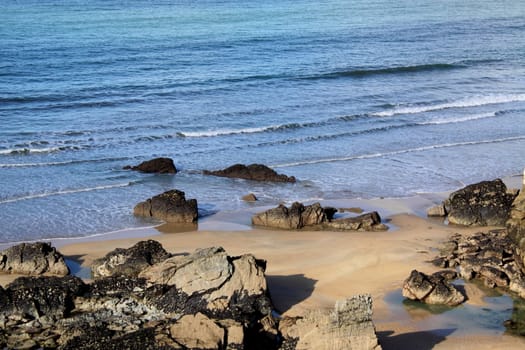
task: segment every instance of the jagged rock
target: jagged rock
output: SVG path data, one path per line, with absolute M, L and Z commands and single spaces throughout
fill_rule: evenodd
M 384 224 L 381 223 L 381 219 L 379 214 L 375 211 L 369 213 L 363 214 L 355 217 L 338 219 L 323 223 L 323 227 L 327 229 L 339 230 L 364 231 L 383 231 L 388 230 L 388 227 Z
M 254 202 L 258 200 L 256 196 L 254 195 L 256 194 L 251 193 L 249 194 L 248 194 L 242 197 L 242 200 L 250 202 Z
M 170 158 L 156 158 L 151 160 L 145 161 L 136 166 L 127 166 L 123 169 L 129 170 L 127 169 L 148 173 L 171 173 L 176 174 L 177 170 L 172 159 Z
M 333 219 L 334 215 L 338 210 L 329 206 L 324 208 L 318 203 L 306 206 L 300 203 L 296 202 L 289 208 L 281 204 L 277 207 L 252 216 L 252 225 L 271 227 L 286 229 L 300 229 L 305 228 L 331 230 L 373 231 L 377 231 L 388 230 L 387 226 L 381 223 L 381 218 L 377 212 L 368 213 L 355 217 L 347 218 Z
M 108 254 L 104 257 L 94 261 L 91 267 L 92 273 L 94 278 L 118 275 L 133 276 L 137 276 L 141 271 L 150 266 L 170 257 L 171 255 L 163 248 L 161 244 L 153 240 L 149 240 L 139 242 L 130 248 L 126 249 L 118 248 Z
M 17 314 L 37 318 L 45 315 L 56 320 L 68 316 L 74 307 L 74 298 L 82 293 L 86 290 L 86 286 L 80 278 L 72 276 L 61 277 L 49 276 L 41 276 L 39 277 L 19 277 L 7 286 L 3 294 L 0 310 L 0 315 L 8 315 Z
M 338 350 L 349 349 L 358 350 L 381 349 L 375 333 L 375 328 L 372 321 L 372 299 L 370 295 L 359 295 L 345 300 L 336 302 L 335 309 L 328 313 L 319 310 L 308 312 L 304 317 L 298 318 L 284 318 L 280 323 L 280 330 L 285 340 L 285 343 L 292 344 L 292 348 L 298 350 L 308 350 L 312 349 L 321 350 Z
M 222 170 L 213 171 L 205 170 L 203 174 L 210 175 L 232 178 L 236 178 L 259 181 L 280 182 L 289 182 L 293 183 L 296 182 L 295 177 L 276 173 L 273 169 L 261 164 L 252 164 L 247 166 L 242 164 L 236 164 L 234 165 Z
M 525 168 L 522 188 L 518 195 L 514 200 L 511 207 L 509 218 L 506 223 L 507 230 L 510 237 L 516 245 L 517 248 L 516 253 L 520 258 L 520 264 L 525 267 Z M 523 268 L 523 272 L 525 273 L 525 268 Z
M 449 223 L 467 226 L 504 226 L 509 216 L 512 203 L 515 198 L 514 194 L 508 192 L 506 186 L 500 179 L 490 181 L 485 181 L 467 186 L 464 188 L 452 193 L 444 203 L 445 210 L 448 214 L 448 219 Z
M 455 306 L 463 303 L 466 299 L 464 295 L 455 287 L 447 282 L 443 275 L 438 273 L 429 276 L 416 270 L 413 270 L 408 278 L 404 281 L 402 295 L 408 299 L 420 301 L 429 304 L 439 304 L 451 306 Z
M 61 253 L 48 243 L 40 242 L 34 243 L 22 243 L 9 248 L 0 253 L 0 271 L 10 273 L 33 275 L 50 274 L 55 275 L 64 276 L 69 274 L 69 270 Z
M 445 207 L 442 203 L 441 205 L 437 205 L 432 207 L 427 210 L 427 216 L 432 217 L 445 217 L 447 214 Z
M 170 223 L 194 223 L 197 219 L 198 215 L 197 200 L 193 199 L 186 200 L 184 192 L 177 190 L 171 190 L 153 197 L 143 202 L 137 204 L 134 209 L 134 214 L 139 216 L 152 217 L 163 220 Z

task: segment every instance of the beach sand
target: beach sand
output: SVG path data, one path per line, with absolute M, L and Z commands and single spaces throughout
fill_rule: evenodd
M 403 305 L 400 295 L 402 284 L 413 268 L 429 274 L 439 269 L 427 262 L 436 255 L 441 243 L 454 233 L 469 234 L 482 229 L 446 226 L 442 220 L 430 219 L 421 215 L 425 208 L 440 201 L 444 194 L 401 199 L 388 199 L 340 201 L 335 203 L 337 207 L 360 207 L 368 210 L 377 208 L 391 229 L 385 232 L 345 232 L 289 231 L 243 228 L 250 216 L 239 219 L 235 230 L 227 229 L 233 224 L 221 216 L 221 220 L 207 219 L 197 231 L 169 233 L 169 227 L 163 226 L 157 231 L 153 229 L 135 232 L 129 238 L 85 240 L 77 242 L 58 242 L 59 249 L 68 259 L 76 261 L 86 268 L 96 259 L 116 248 L 126 248 L 143 239 L 155 239 L 162 243 L 167 250 L 174 253 L 191 252 L 198 248 L 221 246 L 231 255 L 252 254 L 267 261 L 266 275 L 272 299 L 277 310 L 284 315 L 301 315 L 307 309 L 332 308 L 336 300 L 362 293 L 371 293 L 374 301 L 374 321 L 379 339 L 384 349 L 525 349 L 525 338 L 505 334 L 501 323 L 487 328 L 455 322 L 446 313 L 436 315 L 423 309 L 411 309 Z M 482 310 L 486 303 L 483 290 L 468 283 L 465 287 L 469 300 L 464 307 Z M 4 285 L 16 276 L 3 274 L 0 278 L 0 283 Z

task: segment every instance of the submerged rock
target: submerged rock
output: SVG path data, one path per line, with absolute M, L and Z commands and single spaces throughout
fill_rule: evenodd
M 467 226 L 504 226 L 509 216 L 511 206 L 517 194 L 507 191 L 507 186 L 499 179 L 491 181 L 485 181 L 467 186 L 464 188 L 452 193 L 444 203 L 445 210 L 448 214 L 448 219 L 451 224 L 455 224 Z
M 165 221 L 169 223 L 193 223 L 197 221 L 198 215 L 197 199 L 192 199 L 186 200 L 184 192 L 177 190 L 170 190 L 139 203 L 134 208 L 134 214 L 140 216 L 157 218 Z
M 456 287 L 451 284 L 449 284 L 443 273 L 436 273 L 432 275 L 427 275 L 414 269 L 408 278 L 404 281 L 403 286 L 402 295 L 407 298 L 429 304 L 438 304 L 442 305 L 455 306 L 463 303 L 466 299 L 465 295 L 459 291 Z
M 22 243 L 11 247 L 1 252 L 0 253 L 0 271 L 10 273 L 33 275 L 50 274 L 55 275 L 64 276 L 69 274 L 69 270 L 61 253 L 48 243 L 40 242 L 34 243 Z
M 222 170 L 213 171 L 205 170 L 204 173 L 206 175 L 212 175 L 216 176 L 232 178 L 236 178 L 259 181 L 280 182 L 288 182 L 292 183 L 296 182 L 295 177 L 291 176 L 290 177 L 282 174 L 279 174 L 272 169 L 264 165 L 260 164 L 252 164 L 247 166 L 242 164 L 236 164 L 234 165 Z
M 141 172 L 148 173 L 161 173 L 159 174 L 167 173 L 171 173 L 176 174 L 177 170 L 172 159 L 170 158 L 160 158 L 156 158 L 151 160 L 145 161 L 136 166 L 127 166 L 123 168 Z

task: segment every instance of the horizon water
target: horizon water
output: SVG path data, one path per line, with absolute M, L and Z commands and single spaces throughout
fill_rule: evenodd
M 403 197 L 424 193 L 450 191 L 474 182 L 521 174 L 525 163 L 525 8 L 520 1 L 397 1 L 285 1 L 113 1 L 26 1 L 4 0 L 0 14 L 0 244 L 17 241 L 89 236 L 123 229 L 151 226 L 154 222 L 132 216 L 133 205 L 169 189 L 179 189 L 198 201 L 200 215 L 287 203 L 350 198 Z M 201 171 L 221 169 L 237 163 L 262 163 L 299 180 L 294 184 L 272 184 L 205 176 Z M 160 156 L 173 158 L 179 172 L 175 175 L 143 174 L 121 169 Z M 242 202 L 241 197 L 252 192 L 261 200 L 255 204 Z

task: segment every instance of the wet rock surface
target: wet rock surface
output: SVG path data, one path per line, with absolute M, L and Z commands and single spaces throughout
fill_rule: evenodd
M 203 174 L 231 178 L 237 178 L 257 181 L 278 182 L 287 182 L 292 183 L 296 182 L 295 177 L 282 174 L 279 174 L 272 169 L 264 165 L 260 164 L 242 165 L 244 164 L 235 164 L 225 169 L 213 171 L 205 170 Z
M 289 208 L 281 204 L 277 207 L 252 216 L 252 224 L 256 226 L 261 226 L 285 229 L 304 229 L 325 230 L 356 231 L 379 231 L 388 230 L 387 226 L 381 223 L 381 218 L 377 212 L 373 212 L 354 217 L 347 218 L 333 219 L 337 209 L 330 207 L 322 207 L 318 202 L 307 206 L 295 201 Z
M 184 192 L 177 190 L 170 190 L 139 203 L 134 208 L 134 214 L 139 216 L 156 218 L 171 223 L 193 223 L 197 221 L 198 215 L 197 199 L 190 199 L 186 200 Z
M 409 299 L 429 304 L 440 305 L 455 306 L 463 303 L 466 299 L 465 295 L 461 292 L 453 285 L 448 282 L 456 277 L 456 273 L 453 271 L 444 271 L 435 273 L 431 275 L 427 275 L 414 269 L 408 278 L 403 283 L 402 295 Z
M 123 168 L 126 170 L 131 170 L 138 171 L 146 173 L 157 173 L 161 174 L 168 173 L 174 174 L 178 172 L 175 166 L 174 161 L 170 158 L 156 158 L 146 161 L 145 161 L 136 166 L 127 166 Z

